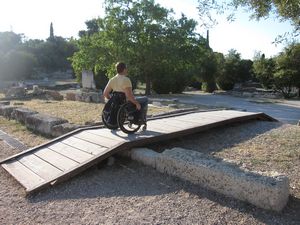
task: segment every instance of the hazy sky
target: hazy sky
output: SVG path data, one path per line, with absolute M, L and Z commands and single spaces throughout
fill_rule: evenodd
M 16 33 L 24 33 L 27 38 L 34 39 L 46 39 L 49 35 L 49 31 L 50 23 L 53 22 L 55 35 L 65 37 L 77 37 L 78 31 L 86 28 L 85 21 L 95 18 L 104 16 L 103 4 L 103 0 L 28 0 L 24 1 L 18 0 L 0 0 L 0 32 L 5 31 L 13 31 Z M 292 27 L 287 23 L 280 23 L 271 19 L 255 22 L 248 19 L 249 15 L 245 13 L 239 13 L 235 22 L 229 23 L 224 18 L 220 18 L 219 24 L 210 31 L 210 46 L 216 51 L 226 54 L 229 49 L 235 49 L 242 54 L 242 57 L 252 59 L 256 50 L 266 54 L 267 57 L 277 54 L 283 47 L 282 45 L 276 46 L 272 43 L 279 34 L 292 30 Z M 173 8 L 178 15 L 182 12 L 190 18 L 198 20 L 197 5 L 197 0 L 156 0 L 156 2 L 167 8 Z M 198 33 L 206 36 L 206 30 L 199 27 Z

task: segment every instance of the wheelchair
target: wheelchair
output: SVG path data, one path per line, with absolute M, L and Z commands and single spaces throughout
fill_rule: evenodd
M 137 132 L 141 127 L 143 131 L 147 129 L 147 123 L 146 118 L 148 106 L 148 101 L 147 97 L 142 97 L 136 98 L 141 105 L 141 110 L 137 110 L 135 105 L 127 100 L 126 102 L 126 97 L 124 93 L 120 92 L 113 92 L 112 96 L 107 103 L 106 103 L 102 112 L 102 122 L 108 129 L 115 130 L 119 128 L 125 133 L 130 134 Z

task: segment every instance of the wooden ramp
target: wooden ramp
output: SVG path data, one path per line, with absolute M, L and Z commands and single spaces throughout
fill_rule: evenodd
M 7 171 L 26 188 L 26 192 L 30 193 L 65 180 L 83 171 L 115 153 L 119 151 L 156 142 L 207 130 L 214 127 L 221 126 L 235 122 L 240 122 L 253 119 L 257 119 L 274 121 L 274 119 L 262 113 L 254 113 L 229 110 L 221 110 L 223 111 L 197 112 L 152 120 L 148 121 L 148 126 L 147 131 L 142 131 L 139 133 L 128 135 L 119 130 L 114 131 L 104 128 L 95 127 L 80 129 L 55 139 L 47 143 L 20 153 L 6 159 L 0 162 L 1 166 Z

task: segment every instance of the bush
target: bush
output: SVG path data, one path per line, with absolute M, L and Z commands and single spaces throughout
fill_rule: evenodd
M 161 76 L 160 76 L 152 81 L 152 88 L 156 93 L 160 94 L 177 93 L 181 93 L 185 88 L 187 83 L 187 79 L 185 75 L 183 74 L 175 74 L 169 75 L 165 74 Z
M 100 71 L 96 73 L 95 73 L 94 77 L 95 83 L 97 89 L 102 89 L 100 90 L 104 91 L 104 89 L 109 79 L 108 78 L 106 75 L 106 72 L 104 71 Z
M 201 89 L 206 92 L 211 93 L 216 90 L 216 85 L 214 81 L 209 81 L 211 82 L 203 82 L 202 85 Z
M 232 90 L 234 87 L 235 83 L 233 82 L 229 79 L 223 76 L 219 76 L 217 79 L 217 85 L 219 89 L 226 90 Z
M 6 80 L 24 79 L 28 78 L 32 76 L 34 72 L 34 68 L 37 62 L 35 57 L 30 53 L 25 52 L 21 51 L 15 51 L 13 50 L 5 55 L 2 59 L 1 77 L 5 79 Z

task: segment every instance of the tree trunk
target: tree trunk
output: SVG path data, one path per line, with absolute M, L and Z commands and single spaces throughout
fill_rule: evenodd
M 151 93 L 151 83 L 150 76 L 148 75 L 146 75 L 146 86 L 145 95 L 150 95 Z

